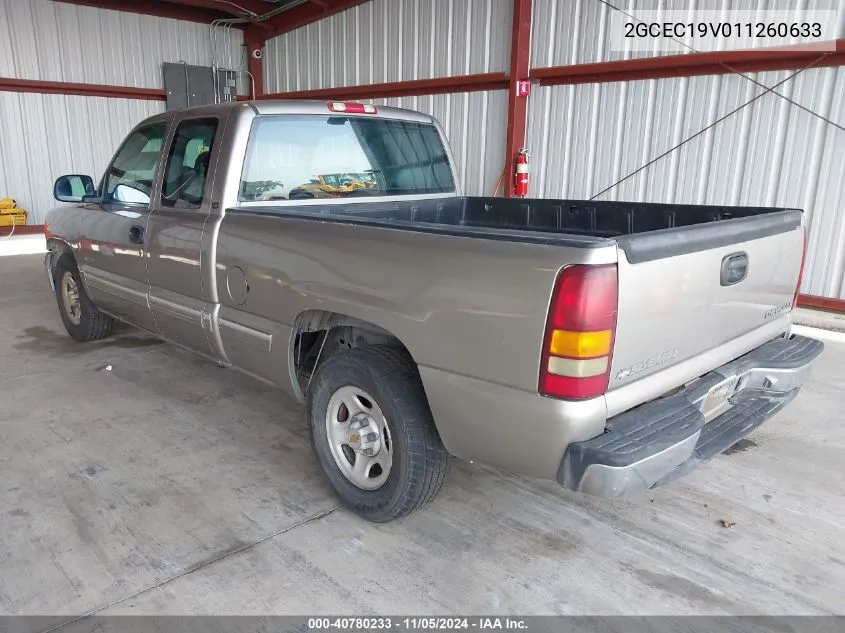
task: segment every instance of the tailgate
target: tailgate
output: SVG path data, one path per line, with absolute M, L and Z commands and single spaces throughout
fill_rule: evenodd
M 609 386 L 610 391 L 718 347 L 756 329 L 764 327 L 791 309 L 800 273 L 804 247 L 802 212 L 790 210 L 759 216 L 722 221 L 619 238 L 618 291 L 618 315 Z M 679 384 L 686 378 L 679 376 Z

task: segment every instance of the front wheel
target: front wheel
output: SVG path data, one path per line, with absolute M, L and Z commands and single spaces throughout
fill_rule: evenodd
M 60 314 L 65 327 L 70 336 L 79 342 L 89 342 L 105 338 L 111 335 L 113 327 L 113 318 L 103 313 L 93 304 L 85 291 L 76 262 L 70 255 L 64 254 L 58 258 L 53 273 L 54 286 Z
M 437 432 L 416 367 L 406 352 L 391 347 L 377 345 L 336 352 L 317 369 L 308 392 L 307 416 L 310 424 L 314 448 L 319 462 L 330 483 L 346 506 L 369 521 L 384 522 L 404 516 L 432 501 L 446 481 L 450 458 Z

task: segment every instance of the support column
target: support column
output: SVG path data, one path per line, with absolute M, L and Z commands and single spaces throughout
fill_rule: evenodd
M 248 27 L 244 33 L 244 42 L 247 50 L 248 60 L 248 70 L 253 75 L 254 89 L 254 93 L 250 95 L 251 99 L 260 99 L 264 94 L 263 60 L 265 40 L 265 35 L 264 31 L 256 27 Z
M 527 96 L 517 96 L 518 82 L 528 80 L 529 72 L 532 0 L 513 0 L 513 16 L 511 52 L 510 60 L 506 147 L 505 185 L 504 190 L 506 197 L 514 197 L 514 166 L 517 152 L 526 145 Z

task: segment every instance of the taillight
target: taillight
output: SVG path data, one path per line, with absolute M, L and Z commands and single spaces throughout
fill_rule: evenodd
M 575 265 L 564 268 L 557 278 L 547 321 L 540 372 L 539 392 L 543 395 L 559 398 L 580 399 L 595 397 L 607 391 L 616 323 L 618 297 L 616 264 L 606 265 Z
M 377 110 L 376 106 L 370 104 L 366 104 L 346 102 L 327 102 L 327 105 L 330 111 L 337 112 L 355 113 L 362 114 L 364 113 L 369 114 L 376 114 Z
M 806 228 L 803 237 L 803 246 L 801 263 L 799 271 L 799 274 L 795 290 L 792 306 L 793 310 L 796 307 L 804 274 L 807 248 L 807 239 Z

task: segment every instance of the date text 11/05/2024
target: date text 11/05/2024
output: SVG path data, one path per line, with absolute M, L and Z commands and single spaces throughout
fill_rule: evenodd
M 408 631 L 427 630 L 527 630 L 525 619 L 506 617 L 326 617 L 308 618 L 307 628 L 312 631 L 333 630 Z

